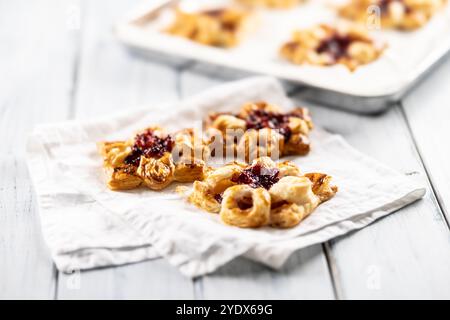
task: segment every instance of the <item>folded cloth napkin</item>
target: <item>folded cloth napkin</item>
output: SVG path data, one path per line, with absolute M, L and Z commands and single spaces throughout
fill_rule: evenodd
M 294 107 L 278 82 L 271 78 L 257 77 L 226 84 L 189 99 L 164 107 L 165 112 L 146 109 L 86 122 L 75 121 L 37 127 L 29 139 L 28 148 L 29 169 L 36 188 L 44 236 L 58 269 L 67 272 L 74 270 L 127 263 L 162 256 L 187 276 L 197 276 L 211 272 L 238 256 L 243 256 L 278 269 L 294 251 L 307 246 L 323 242 L 364 226 L 422 197 L 425 193 L 425 188 L 413 180 L 356 151 L 339 136 L 330 134 L 316 128 L 310 137 L 313 143 L 311 154 L 303 157 L 288 157 L 305 172 L 323 172 L 331 175 L 339 190 L 335 197 L 319 206 L 311 215 L 297 226 L 290 229 L 242 229 L 225 225 L 221 222 L 218 215 L 203 212 L 185 201 L 175 190 L 175 184 L 160 192 L 143 188 L 124 192 L 110 191 L 105 184 L 102 167 L 102 159 L 96 149 L 96 142 L 104 140 L 125 139 L 137 130 L 156 124 L 174 130 L 186 127 L 200 127 L 202 118 L 210 111 L 236 111 L 244 102 L 264 100 L 288 109 Z

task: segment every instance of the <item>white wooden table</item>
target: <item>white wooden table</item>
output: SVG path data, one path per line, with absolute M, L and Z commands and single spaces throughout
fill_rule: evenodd
M 32 298 L 55 299 L 90 298 L 185 298 L 189 299 L 244 298 L 352 299 L 357 298 L 450 298 L 450 142 L 450 58 L 400 103 L 383 115 L 376 117 L 361 116 L 309 104 L 316 123 L 330 131 L 343 135 L 353 146 L 405 174 L 420 176 L 429 188 L 424 199 L 399 211 L 364 229 L 324 244 L 311 247 L 296 253 L 279 273 L 245 260 L 234 261 L 213 274 L 192 281 L 183 277 L 163 259 L 81 273 L 79 290 L 70 285 L 71 277 L 56 271 L 42 238 L 35 196 L 25 163 L 25 140 L 35 124 L 78 118 L 88 118 L 145 104 L 150 105 L 187 96 L 225 81 L 224 77 L 208 76 L 201 72 L 204 66 L 189 62 L 175 66 L 133 56 L 117 43 L 111 34 L 111 26 L 135 1 L 106 0 L 86 1 L 18 0 L 14 1 L 0 0 L 0 298 Z M 302 103 L 300 93 L 292 97 Z

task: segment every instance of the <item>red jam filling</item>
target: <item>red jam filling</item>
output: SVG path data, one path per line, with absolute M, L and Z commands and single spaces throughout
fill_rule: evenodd
M 218 202 L 221 203 L 223 199 L 223 193 L 218 194 L 214 195 L 214 199 Z
M 140 160 L 141 156 L 149 157 L 158 158 L 162 157 L 165 152 L 171 152 L 174 146 L 175 142 L 170 135 L 164 137 L 160 137 L 154 134 L 153 130 L 148 130 L 146 131 L 137 135 L 136 135 L 134 144 L 132 148 L 132 152 L 125 158 L 124 162 L 127 164 L 135 165 L 135 166 L 139 165 Z
M 268 168 L 262 167 L 259 163 L 245 169 L 240 173 L 232 177 L 231 181 L 240 184 L 246 184 L 253 188 L 257 188 L 262 187 L 268 190 L 276 183 L 280 180 L 278 168 Z
M 249 114 L 245 119 L 246 123 L 247 129 L 256 129 L 258 130 L 264 128 L 278 129 L 280 134 L 284 136 L 286 141 L 290 139 L 291 134 L 291 130 L 289 127 L 289 114 L 282 114 L 258 109 L 251 112 Z
M 350 37 L 341 35 L 337 34 L 339 33 L 334 33 L 333 35 L 321 41 L 319 45 L 316 50 L 319 54 L 326 53 L 332 56 L 335 61 L 336 61 L 343 57 L 347 56 L 347 52 L 350 45 L 353 41 Z

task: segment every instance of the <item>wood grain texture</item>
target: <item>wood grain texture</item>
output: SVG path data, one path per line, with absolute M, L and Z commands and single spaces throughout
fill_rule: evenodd
M 449 233 L 432 191 L 429 187 L 425 198 L 361 230 L 339 238 L 330 243 L 332 259 L 336 264 L 331 268 L 336 270 L 335 275 L 338 281 L 339 298 L 351 299 L 442 298 L 450 298 L 450 275 L 448 271 L 450 264 L 450 244 Z M 405 174 L 420 180 L 427 186 L 427 177 L 399 107 L 394 108 L 380 117 L 366 117 L 309 105 L 316 123 L 329 131 L 343 135 L 350 144 L 361 151 Z
M 197 291 L 197 298 L 208 299 L 334 299 L 332 280 L 328 271 L 326 259 L 320 244 L 294 254 L 280 271 L 274 271 L 253 262 L 240 258 L 224 266 L 217 272 L 198 279 L 196 283 Z M 182 71 L 180 83 L 181 93 L 183 98 L 224 82 L 220 79 L 210 78 L 204 74 L 197 73 L 196 68 Z
M 403 109 L 407 119 L 417 146 L 419 150 L 432 183 L 439 203 L 447 218 L 447 224 L 450 220 L 450 149 L 448 139 L 450 136 L 450 128 L 449 124 L 450 114 L 450 55 L 442 64 L 438 66 L 434 72 L 410 93 L 403 101 Z
M 116 40 L 111 32 L 113 24 L 137 1 L 104 0 L 102 1 L 85 1 L 83 9 L 83 32 L 81 46 L 77 91 L 74 97 L 73 117 L 80 119 L 99 117 L 105 114 L 121 112 L 145 105 L 157 107 L 159 103 L 178 99 L 178 70 L 165 65 L 154 63 L 131 56 Z M 59 273 L 57 299 L 189 299 L 194 297 L 193 281 L 185 278 L 162 258 L 137 264 L 82 272 L 77 279 L 78 274 L 70 275 Z M 72 283 L 79 281 L 79 285 Z
M 15 298 L 50 299 L 54 297 L 55 285 L 55 271 L 41 234 L 35 198 L 25 161 L 25 143 L 28 135 L 35 124 L 60 120 L 67 117 L 70 103 L 70 92 L 72 88 L 73 66 L 77 30 L 68 29 L 66 18 L 68 4 L 48 0 L 24 1 L 0 1 L 0 68 L 2 75 L 0 79 L 0 137 L 1 143 L 0 170 L 0 298 Z

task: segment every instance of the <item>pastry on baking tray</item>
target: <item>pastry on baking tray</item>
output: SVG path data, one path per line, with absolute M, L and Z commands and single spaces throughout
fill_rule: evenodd
M 166 187 L 173 181 L 190 182 L 203 179 L 204 175 L 207 170 L 204 160 L 209 152 L 203 141 L 193 129 L 187 129 L 177 132 L 173 135 L 166 134 L 164 130 L 158 127 L 150 127 L 138 133 L 131 139 L 127 141 L 101 142 L 97 144 L 103 159 L 103 164 L 107 177 L 107 186 L 112 190 L 128 190 L 144 185 L 153 190 L 160 190 Z
M 409 30 L 417 29 L 427 23 L 435 13 L 441 9 L 446 4 L 447 0 L 352 0 L 339 9 L 339 14 L 343 17 L 366 24 L 379 22 L 382 27 Z M 378 13 L 379 17 L 376 16 Z
M 337 191 L 337 187 L 331 184 L 331 177 L 321 173 L 311 173 L 303 175 L 295 164 L 288 162 L 276 163 L 268 157 L 262 157 L 254 160 L 250 165 L 238 162 L 233 162 L 219 168 L 210 170 L 203 181 L 195 181 L 192 192 L 188 195 L 188 201 L 202 209 L 212 213 L 218 213 L 222 221 L 229 225 L 245 228 L 255 228 L 265 226 L 271 226 L 277 228 L 289 228 L 297 225 L 310 214 L 319 204 L 332 198 Z
M 230 113 L 210 113 L 204 121 L 204 125 L 208 138 L 208 144 L 213 153 L 211 155 L 217 157 L 219 151 L 225 157 L 241 158 L 248 162 L 256 158 L 263 156 L 268 156 L 274 159 L 287 155 L 304 155 L 308 153 L 310 149 L 310 143 L 308 137 L 309 132 L 314 127 L 307 108 L 297 108 L 285 113 L 277 106 L 264 102 L 251 102 L 243 105 L 238 113 L 234 114 Z
M 325 24 L 321 24 L 308 29 L 295 31 L 291 40 L 283 45 L 280 50 L 281 56 L 296 64 L 307 64 L 321 66 L 329 66 L 337 64 L 342 64 L 352 71 L 359 66 L 367 64 L 376 60 L 384 51 L 385 45 L 374 40 L 362 26 L 354 24 L 340 24 L 335 27 Z
M 263 6 L 271 8 L 289 8 L 298 5 L 298 4 L 303 2 L 305 0 L 238 0 L 239 2 L 247 5 L 256 6 Z
M 232 47 L 237 45 L 247 30 L 250 23 L 251 14 L 249 10 L 236 6 L 222 8 L 212 9 L 196 12 L 185 12 L 177 7 L 175 20 L 166 31 L 171 34 L 187 38 L 196 42 L 207 45 L 221 47 Z

